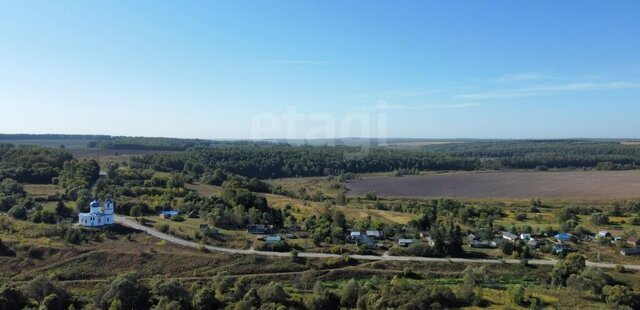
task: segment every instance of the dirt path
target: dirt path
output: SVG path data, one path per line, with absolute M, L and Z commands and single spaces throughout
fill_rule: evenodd
M 381 256 L 367 255 L 358 255 L 356 254 L 349 257 L 360 260 L 381 261 L 398 261 L 421 262 L 444 262 L 469 264 L 473 263 L 492 264 L 519 264 L 521 261 L 517 259 L 480 259 L 458 258 L 438 258 L 424 257 L 402 256 L 391 256 L 385 255 Z M 162 233 L 152 228 L 147 227 L 121 216 L 115 215 L 115 221 L 126 226 L 143 231 L 157 238 L 165 240 L 169 242 L 187 247 L 198 248 L 199 244 Z M 205 245 L 205 248 L 210 251 L 234 254 L 271 256 L 276 257 L 289 257 L 290 253 L 273 252 L 249 250 L 235 249 Z M 343 256 L 335 254 L 314 253 L 300 252 L 298 257 L 313 258 L 339 258 Z M 544 259 L 532 259 L 527 262 L 532 265 L 554 265 L 557 261 Z M 605 263 L 587 262 L 587 266 L 601 268 L 614 268 L 619 264 L 609 263 Z M 640 270 L 640 265 L 622 265 L 627 269 Z

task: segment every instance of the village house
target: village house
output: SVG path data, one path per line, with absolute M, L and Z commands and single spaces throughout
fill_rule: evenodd
M 356 243 L 363 235 L 361 232 L 357 231 L 352 231 L 346 238 L 346 242 L 351 243 Z
M 560 244 L 555 244 L 552 248 L 552 253 L 558 255 L 559 255 L 567 251 L 569 251 L 572 249 L 567 245 L 562 243 Z
M 366 230 L 366 232 L 365 233 L 368 238 L 371 238 L 377 240 L 383 239 L 383 232 L 378 230 Z
M 484 240 L 486 241 L 473 240 L 470 245 L 473 248 L 491 248 L 491 243 L 492 242 Z
M 415 242 L 413 241 L 415 240 L 411 239 L 402 238 L 398 240 L 398 245 L 401 247 L 407 247 L 413 243 Z
M 269 233 L 269 230 L 267 226 L 262 224 L 252 224 L 246 226 L 247 230 L 248 233 L 255 234 L 265 234 Z
M 532 239 L 532 238 L 531 234 L 527 233 L 521 233 L 519 238 L 522 240 L 527 241 L 531 239 Z
M 571 234 L 567 233 L 559 233 L 554 236 L 554 237 L 557 241 L 562 242 L 567 242 L 571 240 L 572 236 Z
M 636 247 L 640 245 L 640 240 L 636 237 L 631 237 L 627 238 L 627 243 L 629 246 Z
M 366 236 L 362 236 L 355 241 L 355 242 L 357 246 L 364 245 L 370 248 L 374 246 L 374 241 L 373 239 Z
M 612 236 L 613 235 L 609 232 L 604 230 L 599 232 L 598 231 L 597 237 L 600 238 L 611 238 Z
M 270 235 L 265 238 L 265 242 L 268 244 L 272 244 L 277 243 L 282 241 L 282 237 L 281 236 L 276 234 L 277 235 Z
M 620 250 L 620 254 L 624 256 L 631 256 L 640 255 L 640 248 L 624 248 Z
M 170 219 L 175 216 L 179 215 L 178 211 L 172 210 L 164 210 L 166 211 L 162 211 L 160 215 L 161 215 L 162 218 L 166 219 Z
M 508 232 L 504 231 L 506 232 L 502 232 L 502 238 L 509 241 L 514 242 L 518 239 L 518 236 L 512 233 Z

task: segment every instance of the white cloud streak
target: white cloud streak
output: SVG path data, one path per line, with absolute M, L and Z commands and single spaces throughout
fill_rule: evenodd
M 417 105 L 395 104 L 390 104 L 385 101 L 379 101 L 376 105 L 376 109 L 381 110 L 422 110 L 445 109 L 462 109 L 476 107 L 480 104 L 475 102 L 470 102 L 450 104 L 425 104 Z
M 608 90 L 631 89 L 640 88 L 640 83 L 624 82 L 609 82 L 605 83 L 574 83 L 555 85 L 531 87 L 492 91 L 463 94 L 455 96 L 456 98 L 470 100 L 482 100 L 493 99 L 514 98 L 540 96 L 549 95 L 557 93 L 568 92 L 602 90 Z
M 320 60 L 316 60 L 293 59 L 289 60 L 271 60 L 253 61 L 248 63 L 253 65 L 272 66 L 294 66 L 315 65 L 321 65 L 332 64 L 336 63 L 332 61 Z

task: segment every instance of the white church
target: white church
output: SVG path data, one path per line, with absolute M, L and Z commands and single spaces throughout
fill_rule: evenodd
M 95 200 L 90 203 L 90 209 L 89 213 L 79 213 L 79 225 L 86 227 L 99 227 L 107 225 L 112 225 L 114 221 L 114 205 L 112 199 L 108 198 L 104 203 L 103 208 L 101 208 L 99 200 Z

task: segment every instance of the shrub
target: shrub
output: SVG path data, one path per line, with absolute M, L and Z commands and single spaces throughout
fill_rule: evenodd
M 527 214 L 523 212 L 520 212 L 516 214 L 515 219 L 518 221 L 523 221 L 527 219 Z
M 263 302 L 269 302 L 280 303 L 285 304 L 289 296 L 285 291 L 280 284 L 273 282 L 269 283 L 269 284 L 258 289 L 258 294 L 260 298 Z
M 170 228 L 170 226 L 169 225 L 165 223 L 158 224 L 156 228 L 161 232 L 164 233 L 168 233 Z
M 183 216 L 179 215 L 176 215 L 171 217 L 171 220 L 177 222 L 183 222 L 185 220 Z
M 594 225 L 605 225 L 609 223 L 609 220 L 607 216 L 603 213 L 596 213 L 591 215 L 590 220 Z
M 149 301 L 151 297 L 150 290 L 136 273 L 126 273 L 119 275 L 106 287 L 96 295 L 96 302 L 100 308 L 108 308 L 116 300 L 121 303 L 121 309 L 147 309 L 149 305 Z
M 613 286 L 605 286 L 603 289 L 603 295 L 605 296 L 605 300 L 607 304 L 620 305 L 630 305 L 633 299 L 633 294 L 629 288 L 630 287 L 619 285 Z
M 550 274 L 553 285 L 566 285 L 566 282 L 570 275 L 574 274 L 578 274 L 582 272 L 586 266 L 586 262 L 585 257 L 577 253 L 571 253 L 564 259 L 557 262 Z
M 526 305 L 526 301 L 525 290 L 521 285 L 514 285 L 507 290 L 507 293 L 510 299 L 514 304 L 522 306 Z
M 7 214 L 12 217 L 18 219 L 26 219 L 26 215 L 27 215 L 26 209 L 22 206 L 16 205 L 9 210 Z

